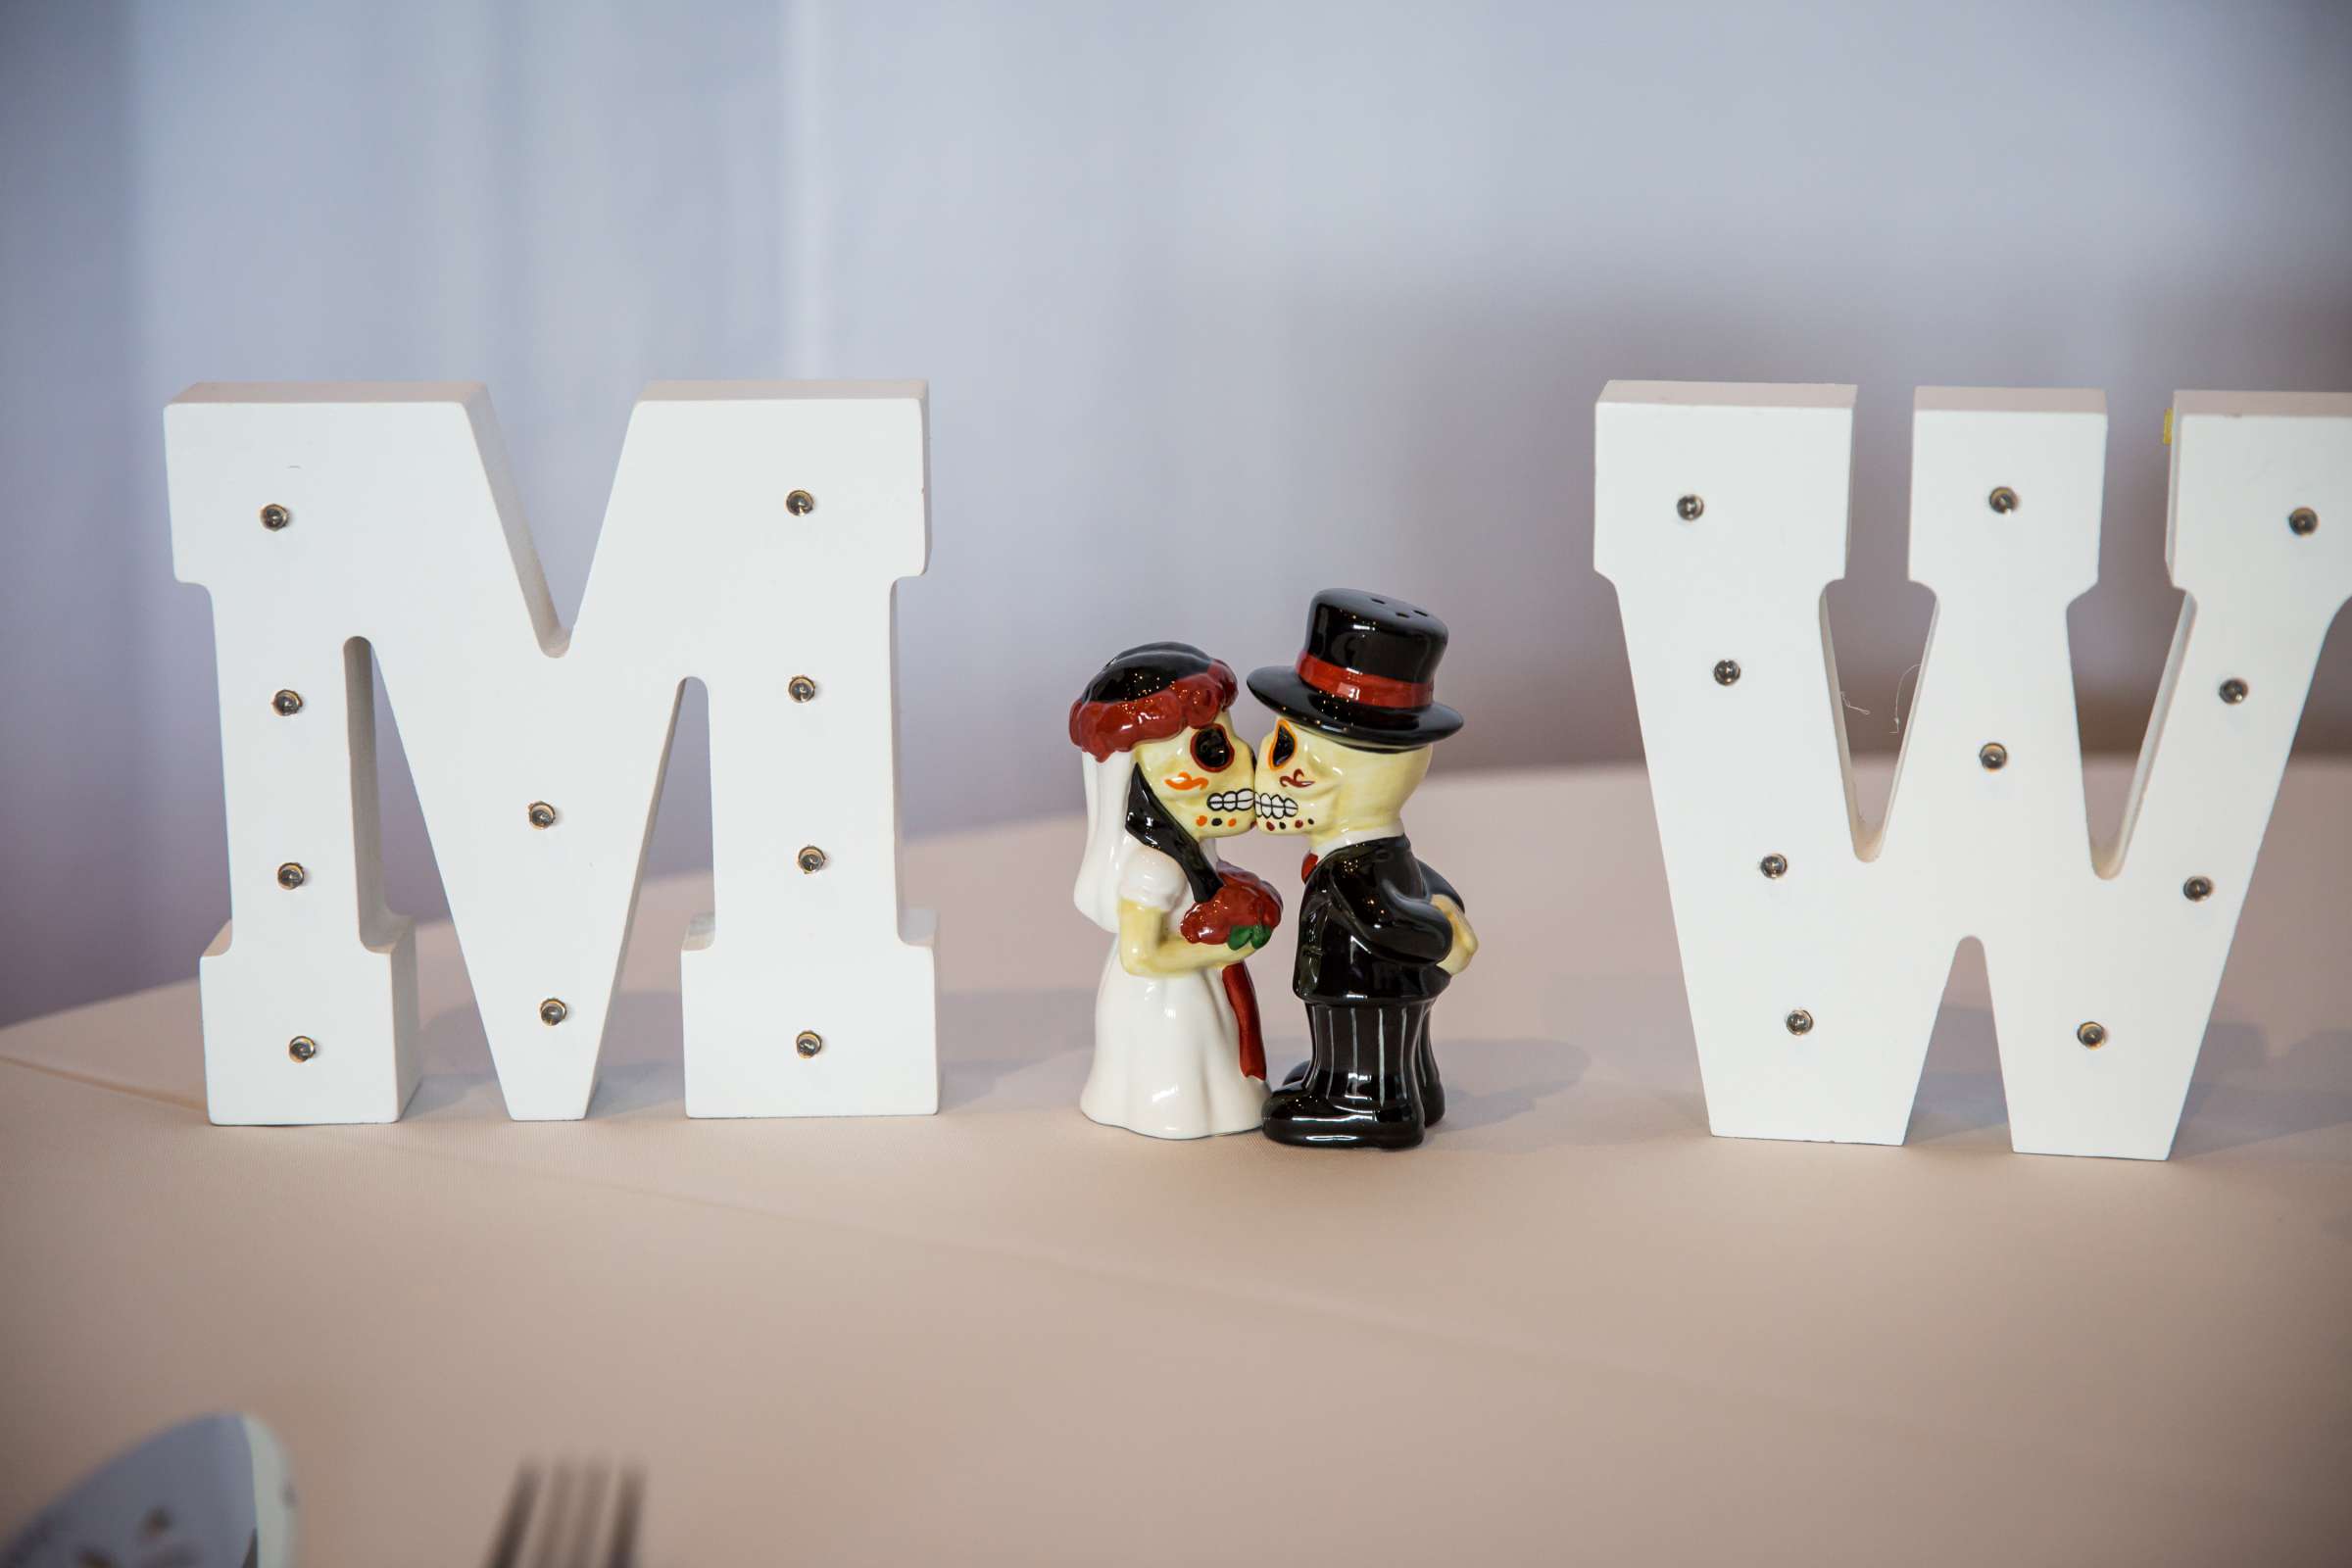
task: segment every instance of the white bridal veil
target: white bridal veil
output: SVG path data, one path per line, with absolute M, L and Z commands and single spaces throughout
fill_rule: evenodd
M 1102 762 L 1080 752 L 1087 805 L 1088 836 L 1073 894 L 1076 908 L 1102 929 L 1115 933 L 1119 925 L 1119 885 L 1127 858 L 1138 844 L 1126 831 L 1127 797 L 1134 766 L 1132 752 L 1113 752 Z

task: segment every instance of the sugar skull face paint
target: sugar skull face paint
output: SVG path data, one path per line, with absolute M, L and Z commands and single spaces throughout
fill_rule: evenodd
M 1331 807 L 1348 769 L 1348 749 L 1325 735 L 1283 721 L 1262 741 L 1254 780 L 1258 825 L 1270 833 L 1310 833 L 1328 825 L 1332 819 Z
M 1134 748 L 1136 766 L 1162 807 L 1196 838 L 1217 838 L 1248 832 L 1256 819 L 1252 752 L 1233 731 L 1229 710 L 1219 712 L 1211 722 L 1162 739 L 1142 742 Z

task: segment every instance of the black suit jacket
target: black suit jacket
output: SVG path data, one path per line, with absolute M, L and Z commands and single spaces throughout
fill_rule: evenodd
M 1400 835 L 1348 846 L 1321 858 L 1307 878 L 1298 912 L 1294 991 L 1308 1003 L 1409 1002 L 1435 998 L 1450 980 L 1437 964 L 1451 949 L 1454 933 L 1445 913 L 1430 899 L 1440 893 L 1461 903 L 1449 882 L 1415 858 L 1408 840 Z

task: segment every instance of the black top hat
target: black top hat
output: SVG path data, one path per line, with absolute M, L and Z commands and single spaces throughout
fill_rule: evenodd
M 1264 666 L 1250 674 L 1248 687 L 1261 702 L 1292 720 L 1369 750 L 1412 750 L 1455 734 L 1463 722 L 1459 712 L 1434 701 L 1434 677 L 1448 641 L 1447 627 L 1433 614 L 1401 600 L 1353 590 L 1324 590 L 1311 603 L 1305 645 L 1294 666 Z

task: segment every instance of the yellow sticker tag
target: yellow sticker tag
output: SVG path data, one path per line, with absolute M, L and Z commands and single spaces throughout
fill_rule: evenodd
M 2174 410 L 2168 407 L 2164 416 L 2161 436 L 2161 444 L 2168 446 L 2172 444 L 2174 425 Z

